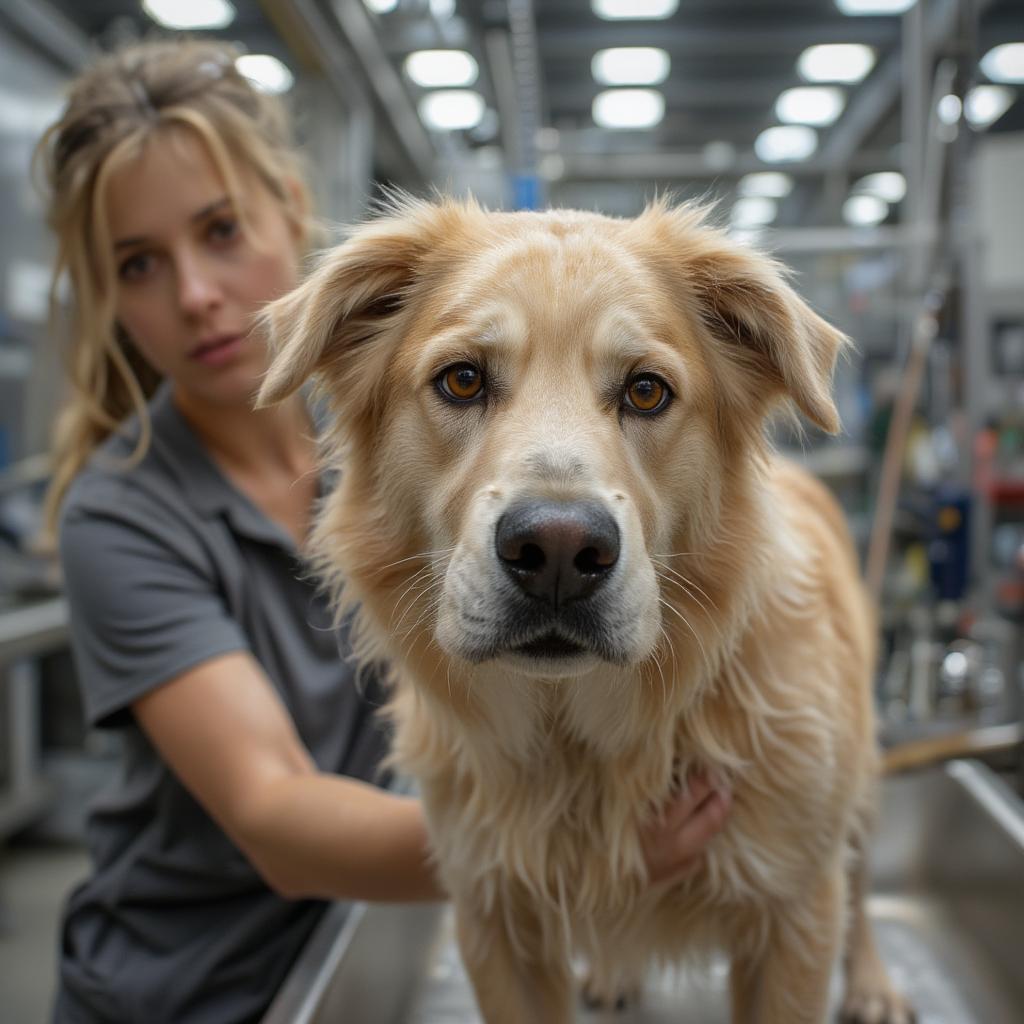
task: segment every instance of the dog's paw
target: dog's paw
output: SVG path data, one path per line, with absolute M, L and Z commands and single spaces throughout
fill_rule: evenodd
M 909 1002 L 904 997 L 889 986 L 878 988 L 856 988 L 846 994 L 839 1015 L 839 1024 L 916 1024 L 917 1017 Z
M 632 988 L 610 994 L 599 987 L 592 978 L 587 978 L 583 983 L 580 990 L 581 1000 L 586 1009 L 593 1012 L 623 1011 L 639 1003 L 640 992 L 639 988 Z

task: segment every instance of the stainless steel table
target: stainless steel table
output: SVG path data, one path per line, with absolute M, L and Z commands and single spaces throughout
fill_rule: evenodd
M 1020 1024 L 1024 1019 L 1024 803 L 981 763 L 959 761 L 920 773 L 886 779 L 874 855 L 874 889 L 870 905 L 882 952 L 898 985 L 914 1000 L 920 1024 Z M 478 1020 L 469 987 L 457 956 L 447 907 L 391 907 L 356 904 L 350 912 L 339 906 L 330 911 L 293 971 L 263 1024 L 469 1024 Z M 701 974 L 652 977 L 642 1006 L 614 1015 L 579 1014 L 579 1021 L 613 1020 L 619 1024 L 726 1024 L 728 1015 L 724 992 L 726 965 L 722 963 Z

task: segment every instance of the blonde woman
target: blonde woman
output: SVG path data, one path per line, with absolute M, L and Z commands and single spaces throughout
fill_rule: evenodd
M 70 897 L 64 916 L 55 1021 L 231 1024 L 260 1018 L 329 899 L 414 900 L 442 898 L 430 866 L 426 829 L 418 801 L 379 789 L 386 736 L 374 713 L 379 689 L 357 686 L 325 598 L 301 562 L 300 551 L 321 482 L 315 464 L 315 425 L 303 399 L 255 412 L 250 403 L 269 360 L 250 323 L 259 306 L 296 285 L 311 232 L 307 194 L 279 102 L 254 90 L 235 68 L 235 53 L 219 44 L 196 40 L 143 44 L 104 58 L 73 84 L 65 112 L 39 145 L 58 245 L 57 273 L 66 273 L 72 286 L 74 321 L 70 347 L 70 399 L 58 422 L 49 515 L 58 537 L 71 614 L 72 645 L 89 724 L 123 736 L 123 769 L 90 813 L 91 875 Z M 729 799 L 696 780 L 647 838 L 647 859 L 655 880 L 683 871 L 722 824 Z

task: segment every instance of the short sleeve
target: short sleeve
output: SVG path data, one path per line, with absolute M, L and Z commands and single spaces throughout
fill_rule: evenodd
M 115 506 L 108 509 L 70 508 L 61 519 L 60 552 L 70 616 L 71 645 L 87 720 L 93 726 L 114 727 L 121 725 L 131 704 L 143 695 L 205 661 L 222 654 L 251 647 L 240 626 L 228 613 L 210 561 L 202 557 L 202 548 L 164 510 Z

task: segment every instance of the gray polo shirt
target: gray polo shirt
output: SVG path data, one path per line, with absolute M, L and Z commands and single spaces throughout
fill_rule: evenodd
M 245 858 L 166 767 L 132 717 L 131 702 L 187 670 L 225 652 L 250 651 L 269 676 L 319 768 L 378 782 L 387 738 L 373 711 L 381 695 L 371 679 L 359 692 L 352 664 L 345 660 L 346 639 L 334 630 L 327 600 L 301 561 L 290 537 L 226 479 L 177 409 L 165 385 L 151 401 L 153 444 L 139 465 L 125 471 L 122 459 L 133 450 L 138 425 L 105 443 L 71 487 L 62 513 L 60 543 L 71 615 L 71 643 L 87 717 L 92 726 L 118 729 L 123 737 L 122 768 L 115 783 L 92 808 L 88 827 L 94 873 L 70 898 L 63 923 L 57 1020 L 198 1024 L 228 1024 L 259 1019 L 325 906 L 317 901 L 285 901 L 270 891 Z

